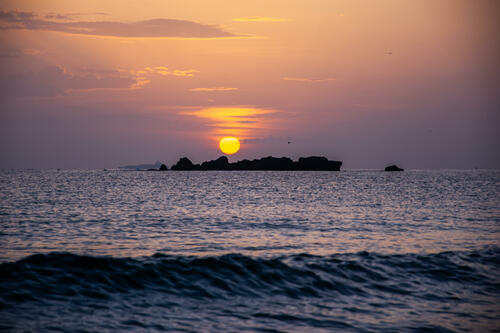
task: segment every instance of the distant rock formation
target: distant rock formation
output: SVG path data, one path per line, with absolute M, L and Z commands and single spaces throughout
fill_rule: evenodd
M 159 168 L 150 168 L 146 170 L 148 171 L 167 171 L 168 169 L 168 168 L 165 164 L 161 164 Z
M 387 166 L 385 169 L 385 171 L 404 171 L 404 169 L 397 167 L 399 166 L 394 165 L 390 165 L 391 166 Z
M 339 171 L 342 164 L 342 161 L 331 161 L 324 157 L 313 156 L 304 158 L 302 157 L 296 162 L 287 157 L 277 158 L 271 156 L 259 159 L 251 160 L 243 160 L 233 163 L 229 163 L 227 157 L 223 156 L 215 160 L 203 162 L 202 164 L 194 164 L 186 157 L 181 158 L 175 165 L 171 167 L 171 170 L 249 170 L 284 170 L 321 171 Z
M 120 169 L 124 169 L 143 170 L 157 170 L 160 168 L 161 164 L 161 162 L 159 161 L 157 161 L 153 164 L 145 164 L 131 165 L 121 166 L 117 167 Z

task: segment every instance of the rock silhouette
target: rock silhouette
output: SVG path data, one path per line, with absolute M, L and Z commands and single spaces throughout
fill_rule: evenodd
M 342 164 L 342 162 L 336 161 L 330 161 L 324 157 L 320 157 L 312 156 L 314 157 L 299 158 L 298 162 L 298 166 L 299 170 L 326 170 L 339 171 Z
M 211 161 L 203 162 L 200 167 L 200 170 L 228 170 L 229 168 L 229 164 L 228 160 L 226 156 L 222 156 L 217 159 Z
M 168 168 L 165 164 L 161 164 L 159 168 L 150 168 L 146 170 L 148 171 L 167 171 L 168 169 Z M 140 171 L 139 169 L 136 170 Z
M 175 165 L 171 167 L 171 170 L 200 170 L 200 165 L 193 165 L 193 163 L 186 157 L 182 157 Z
M 125 169 L 142 170 L 157 170 L 160 168 L 161 164 L 161 162 L 159 161 L 157 161 L 153 164 L 146 164 L 130 165 L 120 166 L 117 168 L 121 169 Z
M 391 166 L 387 166 L 385 169 L 385 171 L 404 171 L 404 169 L 397 167 L 399 166 L 393 165 L 389 165 Z
M 225 155 L 215 160 L 203 162 L 202 164 L 194 164 L 186 157 L 181 158 L 175 165 L 171 167 L 171 170 L 257 170 L 284 170 L 321 171 L 339 171 L 342 164 L 342 161 L 331 161 L 324 157 L 317 156 L 307 157 L 302 157 L 296 162 L 286 157 L 277 158 L 271 156 L 253 160 L 249 160 L 245 159 L 234 163 L 230 163 Z

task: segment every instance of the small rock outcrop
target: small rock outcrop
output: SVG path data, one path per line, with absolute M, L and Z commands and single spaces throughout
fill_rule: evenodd
M 160 168 L 159 166 L 159 171 L 167 171 L 168 169 L 168 168 L 165 164 L 161 164 Z
M 394 165 L 390 165 L 385 168 L 385 171 L 390 171 L 388 172 L 397 171 L 404 171 L 404 169 L 397 167 L 399 166 Z

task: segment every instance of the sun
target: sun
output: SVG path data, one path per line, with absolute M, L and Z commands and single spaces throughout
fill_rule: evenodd
M 239 140 L 235 137 L 225 137 L 220 140 L 219 145 L 221 151 L 225 154 L 230 155 L 236 153 L 240 148 L 240 144 Z

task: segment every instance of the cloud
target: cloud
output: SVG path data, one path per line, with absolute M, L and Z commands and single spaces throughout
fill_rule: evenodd
M 52 20 L 73 20 L 73 17 L 70 15 L 64 14 L 51 13 L 44 15 L 44 18 Z
M 197 92 L 215 92 L 228 91 L 232 91 L 237 90 L 240 88 L 232 87 L 209 87 L 205 88 L 201 87 L 202 88 L 195 88 L 189 89 L 190 91 Z
M 200 72 L 198 70 L 190 69 L 188 70 L 174 70 L 172 73 L 172 75 L 177 76 L 192 77 L 194 73 Z
M 33 55 L 31 56 L 37 55 L 41 53 L 41 51 L 37 49 L 23 49 L 23 51 L 22 52 L 27 55 Z
M 224 31 L 220 26 L 202 24 L 186 20 L 170 19 L 161 18 L 132 22 L 100 21 L 83 21 L 61 22 L 60 19 L 72 19 L 67 15 L 48 14 L 53 19 L 41 18 L 32 12 L 8 11 L 0 11 L 0 30 L 34 30 L 59 32 L 68 34 L 109 37 L 128 38 L 199 38 L 203 39 L 214 38 L 234 38 L 251 37 L 247 35 L 239 35 Z
M 179 69 L 171 70 L 165 66 L 158 66 L 154 67 L 147 67 L 143 69 L 139 70 L 131 70 L 130 73 L 135 75 L 136 83 L 131 87 L 135 89 L 142 88 L 152 81 L 147 76 L 153 75 L 157 75 L 166 76 L 170 75 L 180 77 L 193 77 L 195 73 L 198 73 L 199 71 L 194 69 L 180 70 Z
M 284 77 L 283 80 L 288 81 L 309 82 L 307 83 L 318 83 L 331 81 L 335 81 L 337 79 L 333 78 L 315 79 L 308 78 L 290 77 Z
M 194 116 L 198 118 L 206 119 L 208 122 L 208 126 L 212 128 L 211 134 L 214 136 L 229 135 L 234 135 L 240 138 L 244 139 L 253 137 L 256 132 L 270 128 L 270 122 L 268 116 L 280 112 L 279 110 L 249 106 L 219 106 L 215 107 L 210 107 L 188 111 L 184 111 L 179 114 L 183 115 Z
M 287 139 L 279 137 L 275 137 L 271 136 L 270 137 L 266 137 L 250 138 L 240 140 L 241 143 L 254 144 L 264 144 L 280 142 L 283 143 L 283 142 L 287 142 Z
M 36 73 L 28 72 L 15 75 L 8 75 L 0 77 L 0 90 L 3 98 L 14 97 L 26 97 L 30 96 L 49 97 L 66 94 L 70 91 L 77 90 L 108 89 L 131 89 L 137 82 L 136 78 L 127 73 L 115 70 L 101 71 L 83 69 L 77 72 L 73 73 L 59 66 L 49 66 Z
M 36 49 L 26 49 L 20 50 L 16 48 L 7 48 L 1 51 L 0 52 L 0 58 L 19 58 L 24 55 L 28 55 L 33 56 L 37 55 L 41 53 L 41 51 Z
M 75 19 L 75 17 L 88 16 L 88 15 L 95 16 L 93 15 L 105 16 L 109 14 L 103 12 L 83 13 L 67 13 L 63 14 L 51 12 L 46 14 L 43 17 L 50 20 L 63 20 L 70 21 Z
M 11 97 L 51 97 L 61 95 L 65 95 L 77 91 L 87 91 L 111 89 L 141 89 L 150 83 L 153 75 L 170 75 L 178 77 L 191 77 L 198 71 L 193 69 L 183 70 L 170 70 L 164 66 L 150 67 L 140 70 L 110 69 L 100 69 L 84 68 L 74 71 L 70 71 L 61 66 L 48 66 L 38 72 L 29 72 L 0 76 L 0 97 L 6 98 Z M 23 50 L 23 53 L 32 54 L 37 54 L 36 50 Z M 0 57 L 11 57 L 10 53 L 0 54 Z M 19 56 L 17 53 L 12 56 Z
M 288 22 L 292 20 L 284 18 L 283 18 L 263 17 L 256 16 L 252 17 L 249 17 L 233 18 L 232 21 L 241 22 Z
M 177 69 L 175 70 L 171 70 L 167 67 L 163 66 L 158 66 L 154 67 L 147 67 L 142 70 L 136 71 L 134 72 L 139 75 L 150 74 L 155 74 L 165 76 L 170 75 L 184 77 L 190 77 L 194 76 L 194 74 L 200 72 L 197 70 L 193 69 L 181 70 Z
M 29 12 L 15 11 L 0 11 L 0 21 L 9 22 L 21 22 L 28 21 L 34 19 L 36 17 L 33 13 Z

